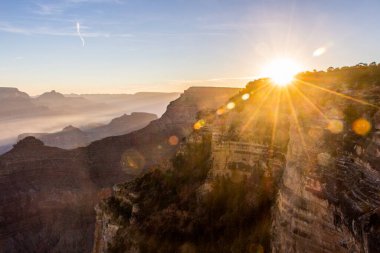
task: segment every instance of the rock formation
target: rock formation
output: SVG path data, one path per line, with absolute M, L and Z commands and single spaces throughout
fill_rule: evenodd
M 35 105 L 32 98 L 28 94 L 21 92 L 16 88 L 0 87 L 0 118 L 4 120 L 4 119 L 24 117 L 31 117 L 49 112 L 48 111 L 47 107 Z
M 198 111 L 208 108 L 214 109 L 235 93 L 238 89 L 218 88 L 190 88 L 178 99 L 169 105 L 166 113 L 159 119 L 152 122 L 145 128 L 123 136 L 111 137 L 95 142 L 87 147 L 71 150 L 64 150 L 57 148 L 44 146 L 42 142 L 32 137 L 21 140 L 10 152 L 0 156 L 0 188 L 4 194 L 0 199 L 0 247 L 3 252 L 91 252 L 93 243 L 95 216 L 94 206 L 99 200 L 108 196 L 110 189 L 114 184 L 123 182 L 130 179 L 143 171 L 147 166 L 151 166 L 171 157 L 177 149 L 179 141 L 191 131 Z
M 196 130 L 184 140 L 171 165 L 159 168 L 132 181 L 114 187 L 113 196 L 103 201 L 97 208 L 94 253 L 117 252 L 326 252 L 353 252 L 374 253 L 379 252 L 380 212 L 379 135 L 380 125 L 379 66 L 363 67 L 356 66 L 325 72 L 308 72 L 298 75 L 296 84 L 285 89 L 270 89 L 270 80 L 259 80 L 247 85 L 246 89 L 230 99 L 231 106 L 222 106 L 209 118 L 206 112 L 199 114 Z M 210 141 L 212 134 L 221 137 L 215 144 Z M 251 95 L 247 102 L 242 97 L 245 93 Z
M 302 129 L 297 130 L 294 122 L 290 132 L 290 140 L 287 156 L 287 163 L 279 193 L 273 225 L 272 252 L 279 252 L 378 252 L 380 247 L 379 227 L 380 188 L 378 126 L 379 122 L 378 117 L 379 113 L 375 106 L 365 105 L 355 102 L 342 102 L 329 100 L 323 108 L 329 117 L 344 124 L 344 130 L 335 131 L 329 127 L 324 119 L 314 118 L 301 121 Z M 355 89 L 346 95 L 360 95 L 363 101 L 370 101 L 374 104 L 378 104 L 380 100 L 378 86 L 368 86 L 365 90 Z M 362 120 L 375 127 L 369 132 L 361 135 L 354 126 L 357 120 Z
M 194 125 L 194 130 L 183 141 L 171 164 L 159 167 L 141 177 L 129 182 L 115 186 L 113 195 L 96 207 L 97 217 L 95 236 L 94 253 L 115 252 L 257 252 L 269 248 L 271 221 L 270 211 L 275 199 L 276 193 L 273 189 L 278 185 L 284 163 L 284 154 L 277 142 L 270 146 L 270 132 L 266 124 L 270 123 L 272 119 L 266 117 L 266 112 L 257 113 L 257 122 L 251 122 L 248 126 L 242 123 L 251 116 L 257 105 L 255 98 L 245 107 L 236 112 L 232 111 L 216 116 L 215 111 L 204 111 L 198 114 L 198 120 Z M 263 130 L 263 135 L 252 136 L 252 130 L 256 127 L 258 133 Z M 278 125 L 286 127 L 286 122 Z

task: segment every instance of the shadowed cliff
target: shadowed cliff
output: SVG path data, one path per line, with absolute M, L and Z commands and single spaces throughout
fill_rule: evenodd
M 143 129 L 126 135 L 107 138 L 93 143 L 88 147 L 71 150 L 65 150 L 44 146 L 42 142 L 32 137 L 22 140 L 9 152 L 0 157 L 0 187 L 6 194 L 0 200 L 0 248 L 6 252 L 90 252 L 92 248 L 95 217 L 94 206 L 102 198 L 109 196 L 110 189 L 115 183 L 119 183 L 129 179 L 142 172 L 146 167 L 160 162 L 171 156 L 175 152 L 180 139 L 190 132 L 198 111 L 207 108 L 215 108 L 237 92 L 237 89 L 219 88 L 190 88 L 178 99 L 169 105 L 166 113 L 159 119 L 151 123 Z

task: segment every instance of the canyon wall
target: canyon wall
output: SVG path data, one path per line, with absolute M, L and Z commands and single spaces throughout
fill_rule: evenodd
M 293 123 L 290 132 L 290 140 L 286 157 L 287 162 L 274 213 L 272 247 L 272 252 L 360 252 L 371 253 L 379 252 L 380 206 L 380 179 L 379 112 L 374 114 L 369 112 L 371 108 L 363 109 L 353 120 L 374 128 L 367 133 L 360 133 L 360 129 L 354 129 L 356 124 L 351 122 L 343 112 L 349 107 L 351 114 L 354 109 L 364 105 L 348 103 L 335 104 L 331 103 L 323 108 L 330 118 L 334 118 L 335 122 L 342 122 L 342 129 L 329 129 L 324 119 L 315 118 Z M 377 87 L 366 91 L 369 96 L 362 95 L 363 101 L 371 101 L 378 92 Z
M 2 252 L 91 252 L 93 241 L 95 218 L 94 207 L 99 200 L 110 196 L 111 189 L 114 184 L 127 181 L 144 171 L 146 167 L 160 163 L 171 157 L 177 149 L 179 140 L 191 131 L 198 112 L 208 107 L 215 108 L 237 92 L 237 89 L 219 88 L 199 88 L 188 89 L 178 100 L 171 102 L 162 118 L 152 122 L 145 128 L 123 136 L 111 137 L 95 142 L 87 147 L 71 150 L 65 150 L 46 146 L 40 141 L 32 137 L 21 140 L 13 149 L 0 157 L 0 188 L 3 193 L 0 199 L 0 248 Z
M 269 96 L 268 80 L 259 80 L 249 84 L 247 88 L 229 100 L 230 109 L 223 104 L 209 120 L 198 117 L 205 132 L 218 137 L 210 141 L 210 153 L 201 159 L 210 162 L 209 166 L 197 164 L 193 152 L 179 151 L 173 158 L 172 167 L 153 171 L 129 183 L 119 185 L 114 190 L 114 197 L 102 202 L 97 209 L 96 238 L 93 253 L 120 252 L 275 252 L 306 252 L 375 253 L 380 251 L 380 113 L 378 105 L 380 100 L 379 77 L 373 73 L 373 69 L 352 67 L 325 73 L 305 73 L 301 82 L 312 81 L 323 86 L 319 88 L 307 86 L 290 87 Z M 187 137 L 183 145 L 202 144 L 196 133 Z M 193 173 L 185 174 L 182 168 L 188 168 Z M 245 94 L 252 96 L 249 100 L 240 98 Z M 202 171 L 203 177 L 192 176 Z

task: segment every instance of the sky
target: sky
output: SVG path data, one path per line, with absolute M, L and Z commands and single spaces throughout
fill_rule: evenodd
M 261 76 L 263 65 L 275 59 L 285 57 L 294 59 L 306 70 L 323 70 L 330 66 L 348 66 L 363 62 L 380 61 L 380 1 L 332 0 L 277 0 L 77 0 L 19 0 L 9 1 L 1 0 L 0 5 L 0 87 L 16 87 L 32 95 L 36 95 L 53 89 L 65 93 L 132 93 L 142 91 L 182 91 L 190 86 L 221 86 L 242 87 L 249 81 Z

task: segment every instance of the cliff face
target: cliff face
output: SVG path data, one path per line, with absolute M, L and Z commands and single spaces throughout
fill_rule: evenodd
M 283 178 L 283 183 L 280 187 L 273 224 L 272 252 L 378 252 L 380 247 L 379 242 L 379 203 L 380 184 L 379 163 L 379 114 L 374 106 L 352 102 L 330 101 L 331 97 L 328 103 L 321 107 L 329 118 L 333 118 L 335 122 L 343 122 L 337 128 L 327 125 L 325 120 L 318 117 L 299 121 L 300 128 L 294 120 L 290 132 L 290 141 L 286 158 L 287 162 Z M 368 86 L 364 89 L 354 89 L 345 94 L 358 97 L 363 101 L 369 101 L 373 104 L 379 104 L 379 88 L 375 86 Z M 356 124 L 360 121 L 363 127 L 372 126 L 374 129 L 357 129 Z
M 0 158 L 0 188 L 4 194 L 0 199 L 0 242 L 1 252 L 59 252 L 66 247 L 68 251 L 79 252 L 85 252 L 91 244 L 91 237 L 88 233 L 93 229 L 92 214 L 90 207 L 97 198 L 96 193 L 98 188 L 90 181 L 85 164 L 85 159 L 77 153 L 72 153 L 56 148 L 45 147 L 42 142 L 32 137 L 28 137 L 17 144 L 14 149 Z
M 93 236 L 95 217 L 94 206 L 101 199 L 109 196 L 110 188 L 116 183 L 127 181 L 142 171 L 148 164 L 153 165 L 162 161 L 164 157 L 169 156 L 178 148 L 176 138 L 180 139 L 192 129 L 192 125 L 198 111 L 206 106 L 213 108 L 236 92 L 236 89 L 196 88 L 185 92 L 178 100 L 171 103 L 168 107 L 168 111 L 162 118 L 153 122 L 143 129 L 136 132 L 121 136 L 113 137 L 98 141 L 87 147 L 68 151 L 57 148 L 44 146 L 42 142 L 31 137 L 22 140 L 9 152 L 0 157 L 0 188 L 4 193 L 0 199 L 0 247 L 2 252 L 91 252 L 93 241 Z M 214 99 L 209 99 L 209 93 L 214 94 Z
M 272 93 L 268 80 L 259 80 L 249 84 L 247 88 L 210 116 L 201 113 L 195 126 L 196 131 L 184 141 L 171 166 L 155 170 L 128 183 L 121 184 L 114 188 L 114 196 L 102 202 L 97 208 L 94 253 L 117 252 L 312 252 L 379 252 L 380 212 L 380 166 L 380 131 L 379 91 L 380 66 L 366 68 L 355 67 L 329 72 L 305 73 L 299 76 L 299 81 L 292 87 Z
M 286 135 L 283 141 L 270 143 L 271 137 L 267 126 L 271 121 L 266 112 L 257 110 L 257 102 L 254 97 L 246 107 L 217 116 L 215 111 L 204 111 L 200 113 L 192 131 L 181 143 L 181 147 L 172 159 L 171 164 L 163 167 L 158 167 L 131 182 L 120 184 L 114 187 L 114 195 L 101 203 L 96 209 L 97 218 L 93 253 L 118 252 L 202 252 L 206 253 L 217 252 L 260 252 L 268 250 L 270 244 L 271 210 L 276 194 L 276 190 L 284 164 L 284 152 L 277 144 L 286 144 Z M 255 122 L 245 123 L 252 116 L 252 112 L 256 112 Z M 286 128 L 286 121 L 278 124 Z M 240 107 L 236 101 L 236 108 Z
M 148 168 L 155 164 L 165 163 L 175 152 L 180 141 L 191 132 L 199 111 L 208 109 L 214 109 L 238 91 L 238 89 L 226 88 L 214 88 L 192 87 L 185 91 L 183 95 L 178 99 L 170 103 L 166 111 L 159 120 L 152 121 L 147 127 L 129 134 L 127 138 L 119 137 L 111 137 L 98 141 L 94 142 L 85 149 L 88 156 L 91 161 L 91 171 L 93 179 L 102 178 L 102 182 L 116 183 L 117 182 L 123 182 L 118 174 L 111 174 L 110 170 L 117 171 L 134 175 L 141 173 L 144 169 Z

